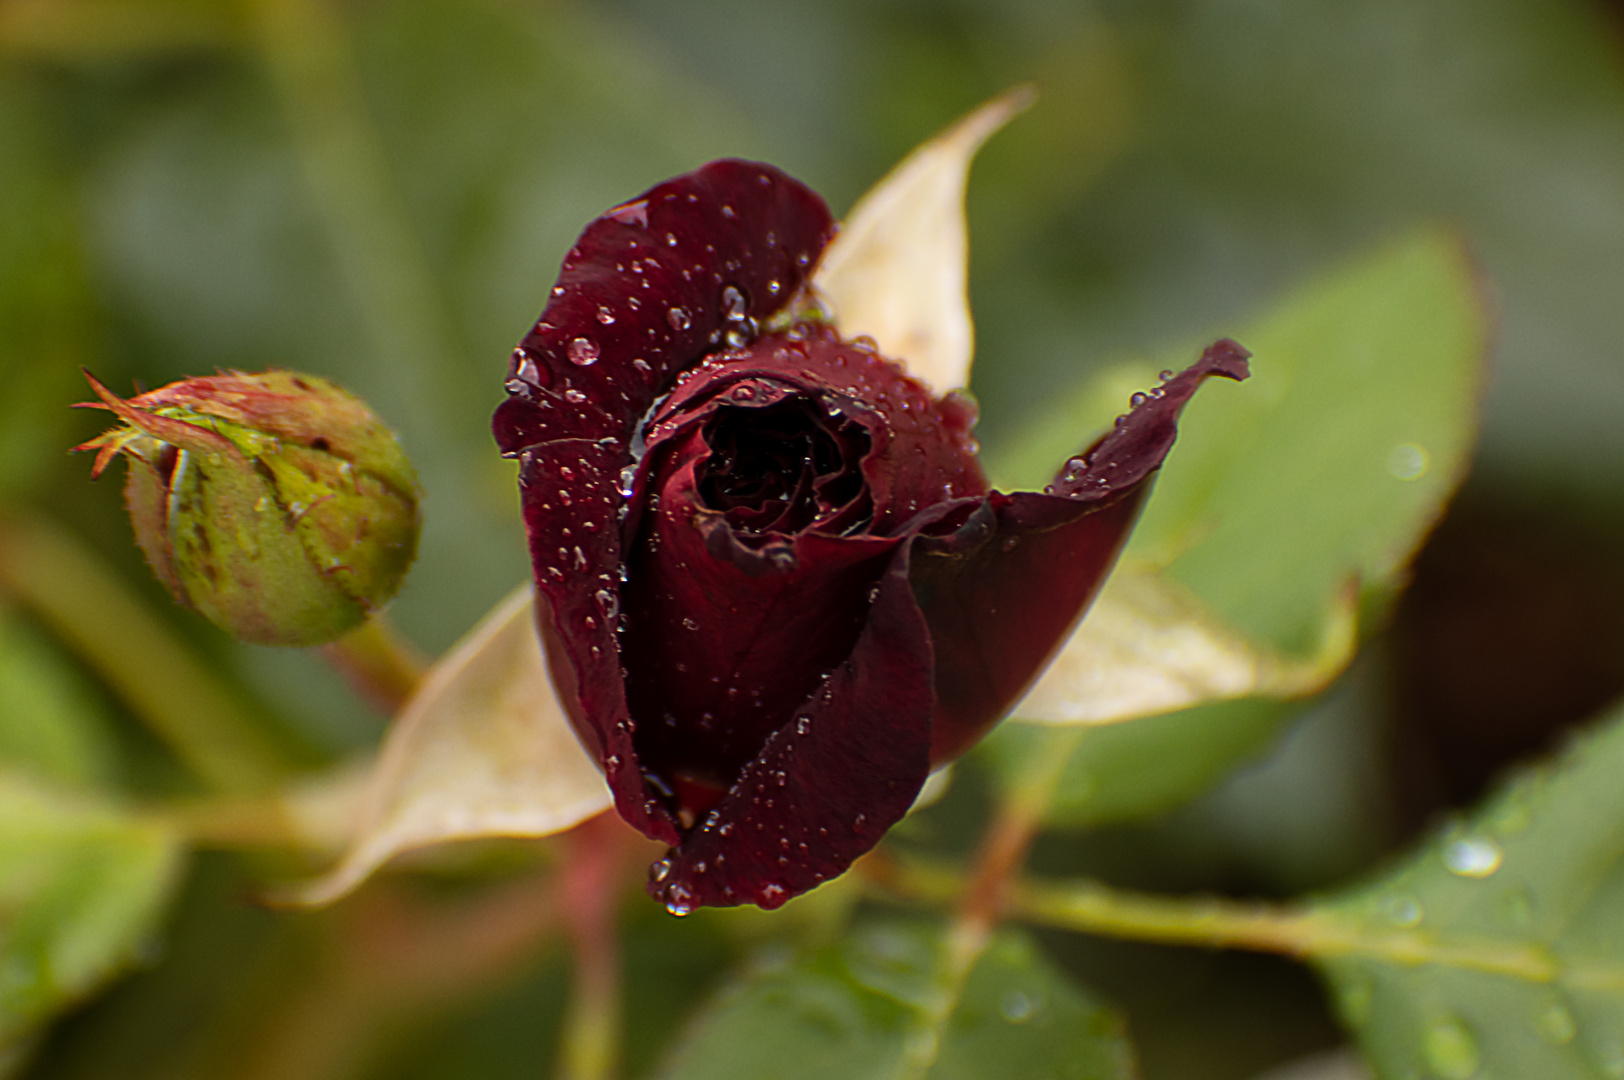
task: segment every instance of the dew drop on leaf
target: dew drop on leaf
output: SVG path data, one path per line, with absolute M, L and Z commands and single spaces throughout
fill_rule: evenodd
M 1556 997 L 1546 1001 L 1541 1007 L 1535 1017 L 1535 1025 L 1542 1039 L 1554 1045 L 1564 1045 L 1572 1041 L 1577 1033 L 1577 1024 L 1573 1014 L 1564 1002 Z
M 1451 872 L 1461 877 L 1480 878 L 1489 877 L 1499 869 L 1503 860 L 1503 852 L 1497 844 L 1485 838 L 1465 838 L 1446 844 L 1443 854 L 1444 862 Z
M 1429 1023 L 1423 1035 L 1422 1052 L 1430 1070 L 1442 1080 L 1468 1080 L 1476 1074 L 1480 1059 L 1480 1053 L 1476 1038 L 1464 1022 L 1456 1016 L 1442 1016 Z
M 1424 916 L 1424 911 L 1419 901 L 1410 896 L 1395 896 L 1386 903 L 1386 914 L 1393 925 L 1403 928 L 1412 928 L 1420 924 Z

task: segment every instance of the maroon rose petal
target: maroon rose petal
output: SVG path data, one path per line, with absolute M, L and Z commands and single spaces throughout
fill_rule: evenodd
M 622 477 L 633 464 L 632 443 L 639 420 L 676 377 L 734 334 L 747 336 L 799 293 L 835 226 L 819 196 L 770 166 L 726 159 L 665 183 L 594 221 L 571 250 L 542 318 L 511 357 L 506 399 L 492 421 L 503 455 L 519 458 L 523 508 L 538 593 L 538 623 L 561 699 L 584 743 L 598 752 L 622 817 L 652 837 L 676 844 L 681 836 L 668 808 L 650 794 L 638 765 L 626 703 L 616 631 L 620 606 Z
M 776 732 L 710 817 L 654 868 L 649 890 L 680 915 L 696 906 L 753 903 L 769 909 L 843 872 L 909 810 L 929 772 L 932 662 L 929 636 L 909 586 L 906 548 L 902 548 L 880 581 L 863 630 L 848 659 L 836 668 L 821 689 Z
M 1070 630 L 1102 582 L 1173 439 L 1177 412 L 1207 374 L 1245 378 L 1245 351 L 1226 341 L 1143 401 L 1043 494 L 989 492 L 969 433 L 975 410 L 961 394 L 939 399 L 865 342 L 845 343 L 830 328 L 808 324 L 759 338 L 760 326 L 799 294 L 835 227 L 819 197 L 771 167 L 726 160 L 661 185 L 593 222 L 572 250 L 545 313 L 514 355 L 494 430 L 504 454 L 517 458 L 538 597 L 537 620 L 559 696 L 580 736 L 602 763 L 621 816 L 673 850 L 656 867 L 650 889 L 679 914 L 701 904 L 777 904 L 843 871 L 908 810 L 932 764 L 962 752 L 1015 701 Z
M 1152 478 L 1174 443 L 1178 414 L 1202 381 L 1213 374 L 1238 380 L 1248 377 L 1247 351 L 1226 338 L 1209 347 L 1195 364 L 1143 397 L 1109 434 L 1084 454 L 1068 461 L 1046 493 L 995 494 L 952 535 L 923 537 L 915 550 L 913 582 L 935 646 L 937 710 L 933 719 L 932 761 L 951 760 L 970 746 L 1017 701 L 1071 632 L 1104 581 L 1134 523 Z

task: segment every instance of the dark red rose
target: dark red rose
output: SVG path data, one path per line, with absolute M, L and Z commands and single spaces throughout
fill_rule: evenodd
M 1177 413 L 1206 375 L 1247 376 L 1246 351 L 1224 340 L 1144 399 L 1091 451 L 1067 462 L 1045 493 L 990 492 L 969 433 L 976 411 L 963 394 L 937 396 L 864 341 L 848 342 L 817 320 L 798 321 L 810 275 L 836 227 L 817 195 L 773 167 L 726 159 L 660 185 L 592 222 L 570 252 L 543 316 L 515 352 L 494 429 L 504 454 L 517 458 L 538 596 L 538 623 L 561 699 L 583 741 L 602 764 L 622 817 L 672 849 L 652 870 L 651 891 L 679 914 L 703 904 L 774 906 L 842 872 L 908 810 L 932 767 L 965 751 L 1017 700 L 1074 626 L 1106 575 L 1174 438 Z

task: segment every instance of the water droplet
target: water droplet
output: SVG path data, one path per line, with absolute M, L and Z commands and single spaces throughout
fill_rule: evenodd
M 1173 378 L 1174 372 L 1170 369 L 1164 369 L 1158 373 L 1159 381 L 1166 382 Z
M 805 735 L 809 733 L 811 726 L 811 722 L 809 718 L 804 716 L 796 720 L 796 730 L 798 734 Z
M 667 245 L 671 247 L 674 247 L 678 245 L 678 239 L 673 232 L 667 232 L 665 237 Z
M 1357 1028 L 1367 1023 L 1371 1012 L 1373 997 L 1373 982 L 1362 975 L 1353 975 L 1339 985 L 1337 999 L 1341 1015 L 1349 1026 Z
M 602 614 L 606 621 L 614 621 L 617 617 L 619 610 L 619 603 L 617 595 L 608 589 L 600 589 L 595 594 L 595 600 Z
M 1462 1020 L 1453 1016 L 1443 1016 L 1430 1023 L 1423 1035 L 1422 1044 L 1423 1056 L 1432 1072 L 1444 1080 L 1468 1080 L 1477 1072 L 1480 1056 L 1476 1038 Z
M 731 284 L 724 287 L 721 296 L 722 312 L 724 317 L 727 321 L 738 322 L 748 317 L 748 305 L 744 293 L 737 287 Z
M 1444 862 L 1451 872 L 1463 877 L 1484 878 L 1493 875 L 1502 865 L 1503 853 L 1499 846 L 1486 838 L 1477 837 L 1457 840 L 1446 845 L 1443 852 Z
M 734 209 L 731 205 L 725 204 L 721 207 L 722 215 L 730 220 L 736 218 L 736 213 Z
M 1563 1001 L 1553 997 L 1545 1002 L 1535 1016 L 1535 1025 L 1542 1039 L 1555 1045 L 1564 1045 L 1572 1041 L 1577 1033 L 1577 1023 L 1572 1013 Z
M 672 867 L 671 859 L 660 859 L 651 865 L 649 873 L 651 880 L 657 883 L 663 882 L 669 877 Z
M 630 365 L 641 374 L 646 376 L 652 373 L 652 368 L 643 358 L 634 358 Z
M 1014 1024 L 1024 1024 L 1035 1016 L 1042 1004 L 1042 997 L 1035 997 L 1019 990 L 1011 990 L 1004 995 L 1000 1002 L 1000 1013 L 1007 1022 Z
M 596 362 L 599 357 L 599 350 L 597 344 L 590 339 L 583 337 L 574 337 L 567 346 L 567 354 L 570 361 L 579 366 L 588 366 Z
M 1389 472 L 1394 478 L 1404 481 L 1412 481 L 1420 478 L 1426 474 L 1430 467 L 1430 456 L 1426 448 L 1412 441 L 1395 445 L 1389 455 L 1387 466 Z
M 784 887 L 776 883 L 769 883 L 762 888 L 758 898 L 758 906 L 767 909 L 772 909 L 781 906 L 787 897 Z
M 1407 896 L 1397 896 L 1389 899 L 1386 905 L 1386 912 L 1389 920 L 1393 925 L 1403 928 L 1412 928 L 1419 925 L 1424 917 L 1424 911 L 1420 903 L 1415 898 Z
M 1130 407 L 1139 407 L 1149 400 L 1149 395 L 1143 392 L 1136 392 L 1130 396 Z
M 725 837 L 730 836 L 733 830 L 733 824 L 729 822 L 721 825 L 718 831 L 721 836 Z
M 563 395 L 567 401 L 576 404 L 584 403 L 587 399 L 587 395 L 578 389 L 570 388 L 565 391 Z
M 597 310 L 596 316 L 599 322 L 604 325 L 612 325 L 616 321 L 615 316 L 611 309 L 606 306 L 600 305 Z
M 610 755 L 605 762 L 608 768 L 612 770 L 617 769 L 620 765 L 622 760 L 619 755 Z
M 733 399 L 741 401 L 749 401 L 754 399 L 755 395 L 755 391 L 753 387 L 746 385 L 741 385 L 733 390 L 731 395 Z
M 697 631 L 700 627 L 699 623 L 691 617 L 684 617 L 682 622 L 685 629 L 692 631 Z
M 1527 889 L 1519 885 L 1508 889 L 1501 895 L 1498 902 L 1499 914 L 1507 925 L 1516 929 L 1524 929 L 1532 923 L 1533 913 L 1533 900 Z
M 866 815 L 862 814 L 858 814 L 854 819 L 851 826 L 853 834 L 861 834 L 864 830 L 866 826 Z
M 692 897 L 689 891 L 684 887 L 679 885 L 673 885 L 666 890 L 666 910 L 672 915 L 678 917 L 685 917 L 693 911 Z
M 683 307 L 673 307 L 668 310 L 667 321 L 672 328 L 680 332 L 689 329 L 691 322 L 689 315 Z

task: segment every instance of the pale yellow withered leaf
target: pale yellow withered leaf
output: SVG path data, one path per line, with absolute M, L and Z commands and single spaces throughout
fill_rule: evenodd
M 973 353 L 973 329 L 967 293 L 968 243 L 964 201 L 970 163 L 983 143 L 1036 97 L 1032 86 L 1020 86 L 988 102 L 918 148 L 857 202 L 823 257 L 812 282 L 831 306 L 837 328 L 845 338 L 872 337 L 882 354 L 906 364 L 910 373 L 940 394 L 967 386 Z
M 1060 725 L 1101 725 L 1167 713 L 1208 702 L 1249 697 L 1293 698 L 1308 695 L 1325 687 L 1350 661 L 1357 644 L 1356 594 L 1352 589 L 1332 608 L 1314 656 L 1290 659 L 1247 638 L 1204 607 L 1196 597 L 1167 579 L 1147 571 L 1119 568 L 1109 579 L 1082 623 L 1011 715 L 1024 721 Z
M 445 841 L 498 836 L 543 836 L 560 832 L 609 807 L 612 800 L 602 775 L 578 741 L 552 688 L 535 628 L 532 589 L 527 585 L 504 600 L 433 668 L 395 720 L 365 787 L 354 838 L 337 866 L 321 878 L 275 897 L 294 904 L 319 905 L 339 899 L 397 853 Z

